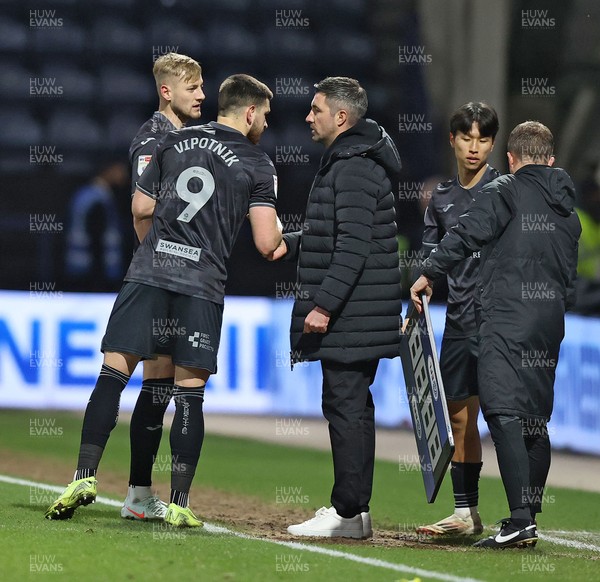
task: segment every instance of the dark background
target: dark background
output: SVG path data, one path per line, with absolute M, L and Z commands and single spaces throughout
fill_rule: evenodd
M 314 83 L 329 75 L 355 76 L 367 90 L 370 104 L 367 115 L 384 126 L 397 144 L 404 166 L 399 192 L 409 184 L 421 184 L 421 199 L 398 198 L 399 249 L 405 260 L 405 296 L 420 240 L 427 185 L 455 173 L 454 159 L 447 140 L 447 113 L 463 103 L 447 103 L 444 112 L 431 96 L 427 65 L 401 65 L 398 58 L 399 45 L 428 48 L 422 3 L 412 0 L 332 0 L 325 2 L 306 0 L 162 0 L 98 0 L 91 2 L 68 0 L 20 3 L 0 1 L 0 94 L 4 104 L 0 117 L 0 288 L 27 290 L 43 281 L 62 291 L 117 291 L 133 250 L 128 185 L 115 188 L 112 203 L 118 219 L 97 207 L 85 219 L 92 241 L 90 266 L 85 275 L 74 278 L 64 266 L 75 193 L 107 164 L 127 161 L 128 146 L 136 131 L 158 106 L 151 70 L 154 58 L 170 50 L 190 55 L 202 64 L 206 96 L 201 123 L 215 118 L 218 86 L 227 75 L 246 71 L 267 83 L 275 94 L 268 128 L 261 144 L 276 164 L 279 177 L 278 212 L 286 228 L 295 229 L 302 218 L 308 194 L 323 148 L 312 143 L 306 122 Z M 594 176 L 600 157 L 599 111 L 597 93 L 600 66 L 598 7 L 592 0 L 504 1 L 507 15 L 505 67 L 495 53 L 486 54 L 486 45 L 477 48 L 489 63 L 488 75 L 502 75 L 502 131 L 493 162 L 503 173 L 506 132 L 519 122 L 532 117 L 550 125 L 566 154 L 556 162 L 570 171 L 582 192 L 598 197 L 598 181 Z M 243 227 L 230 262 L 228 294 L 276 296 L 277 286 L 295 279 L 294 264 L 268 264 L 254 249 L 248 224 Z M 119 246 L 123 264 L 118 275 L 108 273 L 103 264 L 103 233 L 116 219 L 122 236 Z M 522 95 L 522 79 L 528 77 L 545 78 L 555 91 L 541 98 Z M 399 132 L 398 114 L 419 114 L 432 125 L 427 131 Z M 523 10 L 546 9 L 553 26 L 529 29 L 522 27 Z M 30 231 L 32 215 L 42 215 L 59 230 L 43 233 Z M 60 94 L 32 94 L 31 84 L 39 81 L 60 87 Z M 30 158 L 33 146 L 52 148 L 54 162 Z M 299 153 L 289 164 L 279 154 L 283 151 Z M 476 25 L 494 31 L 494 24 L 484 18 Z M 456 1 L 457 10 L 469 10 L 469 0 Z M 292 83 L 298 87 L 297 94 L 280 94 Z M 457 43 L 461 42 L 461 30 L 449 31 Z M 438 66 L 445 53 L 433 54 Z M 474 93 L 472 100 L 488 98 Z M 439 288 L 435 299 L 444 298 Z

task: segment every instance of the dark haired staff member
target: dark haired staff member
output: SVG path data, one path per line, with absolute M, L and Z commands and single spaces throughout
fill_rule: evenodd
M 72 482 L 46 512 L 46 518 L 69 519 L 77 507 L 94 502 L 97 489 L 97 469 L 111 431 L 116 424 L 121 393 L 140 359 L 151 357 L 155 352 L 154 321 L 158 318 L 178 321 L 171 352 L 175 370 L 174 400 L 176 409 L 170 433 L 172 461 L 170 504 L 163 520 L 174 526 L 198 527 L 203 524 L 188 507 L 189 492 L 199 458 L 204 436 L 203 400 L 205 383 L 216 368 L 222 320 L 227 260 L 242 224 L 248 213 L 256 248 L 268 259 L 282 242 L 281 227 L 275 212 L 277 176 L 271 159 L 256 145 L 266 127 L 272 93 L 266 85 L 247 75 L 233 75 L 224 81 L 219 89 L 217 122 L 170 132 L 157 147 L 149 165 L 141 177 L 132 204 L 136 233 L 142 242 L 132 261 L 112 311 L 103 340 L 104 363 L 86 410 L 76 473 Z M 173 257 L 174 261 L 155 261 L 159 252 Z
M 480 534 L 483 530 L 478 510 L 478 484 L 482 463 L 481 443 L 477 423 L 479 408 L 477 373 L 478 348 L 475 315 L 475 297 L 476 279 L 479 268 L 479 253 L 474 253 L 452 269 L 447 276 L 449 290 L 444 334 L 442 344 L 440 364 L 454 439 L 455 449 L 450 469 L 455 503 L 454 514 L 435 523 L 417 528 L 417 533 L 432 535 L 467 535 Z M 450 180 L 439 184 L 433 192 L 424 217 L 423 252 L 426 257 L 458 221 L 460 216 L 467 210 L 483 186 L 499 176 L 499 172 L 487 164 L 499 127 L 498 116 L 493 108 L 482 102 L 469 102 L 456 110 L 450 120 L 450 144 L 454 151 L 457 164 L 457 175 Z
M 289 526 L 288 533 L 301 536 L 368 538 L 372 533 L 369 505 L 372 490 L 375 449 L 374 405 L 370 389 L 380 359 L 399 356 L 401 299 L 400 276 L 392 182 L 396 181 L 401 166 L 396 147 L 383 129 L 374 120 L 362 119 L 367 109 L 367 93 L 356 80 L 345 77 L 329 77 L 315 85 L 316 90 L 306 122 L 310 124 L 312 139 L 326 147 L 308 199 L 304 230 L 286 235 L 274 258 L 287 254 L 298 261 L 298 282 L 301 288 L 293 308 L 291 331 L 292 360 L 320 360 L 323 374 L 322 410 L 329 426 L 334 468 L 334 484 L 331 496 L 331 507 L 319 509 L 314 517 L 303 523 Z
M 532 545 L 537 542 L 536 514 L 541 512 L 541 503 L 551 455 L 547 424 L 553 409 L 555 370 L 564 333 L 564 314 L 574 303 L 578 242 L 582 227 L 574 209 L 575 193 L 573 183 L 565 170 L 553 167 L 553 137 L 548 128 L 538 122 L 528 121 L 517 126 L 511 133 L 508 143 L 508 158 L 511 174 L 497 178 L 486 186 L 457 224 L 423 263 L 421 276 L 411 288 L 411 297 L 418 309 L 422 309 L 419 294 L 426 290 L 431 295 L 432 279 L 446 273 L 474 252 L 481 249 L 481 265 L 477 282 L 480 305 L 478 375 L 481 407 L 495 445 L 498 462 L 510 510 L 510 517 L 503 520 L 499 534 L 477 541 L 476 547 L 491 548 Z

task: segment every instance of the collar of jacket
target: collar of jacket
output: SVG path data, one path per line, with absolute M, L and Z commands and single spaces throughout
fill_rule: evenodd
M 384 129 L 371 119 L 360 119 L 355 125 L 338 135 L 334 141 L 324 153 L 322 157 L 318 174 L 326 173 L 334 162 L 340 159 L 348 159 L 355 156 L 370 157 L 385 167 L 389 174 L 392 175 L 400 172 L 401 166 L 400 158 L 395 145 Z

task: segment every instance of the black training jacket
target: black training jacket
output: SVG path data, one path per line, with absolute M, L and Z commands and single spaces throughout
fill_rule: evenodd
M 496 169 L 488 166 L 480 180 L 476 185 L 469 189 L 463 187 L 456 176 L 449 181 L 440 183 L 433 192 L 424 216 L 424 230 L 422 240 L 423 252 L 425 257 L 437 246 L 447 232 L 457 223 L 460 216 L 464 213 L 479 194 L 482 187 L 500 175 Z M 444 338 L 464 338 L 478 335 L 475 317 L 475 289 L 480 260 L 479 252 L 475 252 L 453 268 L 447 275 L 448 293 Z
M 521 168 L 513 175 L 501 176 L 484 187 L 469 209 L 424 262 L 422 272 L 431 279 L 440 276 L 473 252 L 481 249 L 481 262 L 477 285 L 478 299 L 480 303 L 478 375 L 481 407 L 485 417 L 500 414 L 548 420 L 552 413 L 555 372 L 564 331 L 564 312 L 574 305 L 574 284 L 576 276 L 578 241 L 581 231 L 579 219 L 574 211 L 575 191 L 569 175 L 562 169 L 530 164 Z
M 291 330 L 292 361 L 305 360 L 325 360 L 342 363 L 358 362 L 399 356 L 401 308 L 400 274 L 392 183 L 397 182 L 401 164 L 395 145 L 383 129 L 373 121 L 362 119 L 356 125 L 339 135 L 324 154 L 309 195 L 303 231 L 284 235 L 290 258 L 298 258 L 298 287 L 292 315 Z M 304 318 L 316 305 L 332 313 L 327 334 L 303 334 Z

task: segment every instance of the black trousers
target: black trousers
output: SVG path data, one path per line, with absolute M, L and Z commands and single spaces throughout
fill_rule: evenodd
M 369 510 L 369 506 L 372 490 L 375 450 L 375 433 L 374 406 L 370 388 L 374 380 L 379 360 L 350 364 L 342 364 L 326 361 L 321 362 L 323 377 L 322 408 L 324 415 L 328 422 L 334 468 L 334 484 L 331 496 L 331 503 L 340 516 L 348 518 Z
M 495 446 L 499 467 L 509 506 L 512 513 L 521 508 L 528 508 L 533 517 L 542 510 L 542 501 L 544 489 L 551 462 L 551 447 L 545 420 L 525 419 L 514 416 L 495 415 L 487 418 L 488 426 Z

